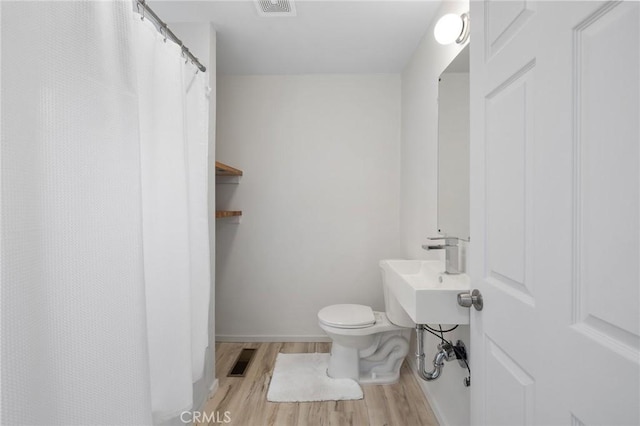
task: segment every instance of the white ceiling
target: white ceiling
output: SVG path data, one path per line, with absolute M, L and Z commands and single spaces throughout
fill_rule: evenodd
M 245 0 L 224 1 L 150 0 L 149 5 L 165 22 L 212 22 L 217 32 L 218 54 L 218 72 L 224 74 L 298 74 L 321 73 L 396 73 L 402 70 L 423 36 L 440 4 L 440 0 L 403 0 L 381 1 L 355 0 L 330 1 L 322 0 L 297 0 L 295 4 L 297 11 L 297 17 L 262 17 L 258 15 L 254 2 Z

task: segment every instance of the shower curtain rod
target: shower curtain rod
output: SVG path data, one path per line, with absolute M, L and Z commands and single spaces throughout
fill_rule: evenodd
M 169 38 L 181 47 L 183 53 L 200 71 L 205 72 L 206 68 L 189 50 L 179 38 L 171 31 L 166 23 L 162 21 L 154 11 L 147 4 L 146 0 L 136 0 L 138 11 L 142 16 L 143 20 L 146 16 L 147 12 L 153 21 L 159 26 L 159 32 L 167 38 Z M 142 11 L 140 11 L 140 6 L 144 7 Z

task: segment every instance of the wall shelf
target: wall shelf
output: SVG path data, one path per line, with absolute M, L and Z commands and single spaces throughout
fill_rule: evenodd
M 229 211 L 217 210 L 214 217 L 218 218 L 237 217 L 242 215 L 242 211 Z
M 232 167 L 220 162 L 216 161 L 215 166 L 215 170 L 216 176 L 242 176 L 244 173 L 240 170 Z
M 242 170 L 237 169 L 226 164 L 216 161 L 215 166 L 216 183 L 239 183 L 239 179 L 243 174 Z M 227 218 L 236 218 L 235 224 L 239 222 L 240 216 L 242 216 L 242 211 L 222 210 L 216 210 L 215 217 L 216 219 Z

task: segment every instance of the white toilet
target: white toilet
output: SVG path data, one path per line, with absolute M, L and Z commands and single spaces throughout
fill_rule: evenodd
M 318 312 L 319 325 L 332 340 L 331 356 L 327 373 L 332 378 L 351 378 L 362 384 L 390 384 L 398 381 L 402 363 L 409 350 L 409 341 L 411 330 L 415 325 L 384 283 L 384 296 L 386 312 L 373 311 L 371 307 L 357 304 L 341 304 L 327 306 Z

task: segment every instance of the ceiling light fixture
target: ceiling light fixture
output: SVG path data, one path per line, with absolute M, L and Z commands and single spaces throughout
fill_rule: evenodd
M 437 42 L 444 45 L 450 44 L 454 42 L 458 44 L 463 44 L 469 37 L 469 17 L 468 13 L 464 13 L 461 15 L 450 13 L 451 14 L 446 14 L 439 19 L 434 28 L 434 36 Z

